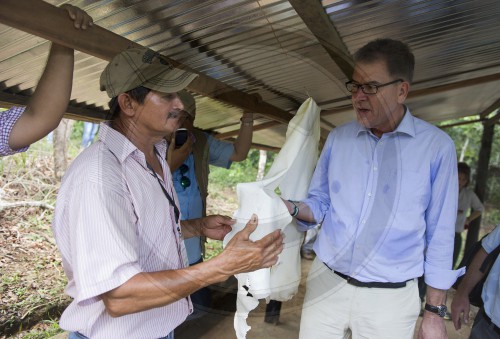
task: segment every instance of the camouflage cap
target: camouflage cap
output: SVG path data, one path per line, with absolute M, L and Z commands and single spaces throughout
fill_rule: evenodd
M 175 67 L 158 53 L 148 48 L 143 47 L 141 48 L 130 48 L 118 54 L 111 60 L 102 73 L 100 79 L 100 87 L 101 91 L 106 91 L 110 98 L 116 97 L 120 94 L 141 86 L 164 93 L 175 93 L 180 91 L 186 87 L 198 75 Z
M 190 116 L 195 117 L 196 111 L 196 103 L 194 98 L 193 95 L 186 90 L 183 90 L 177 93 L 182 102 L 184 106 L 184 111 L 186 111 Z

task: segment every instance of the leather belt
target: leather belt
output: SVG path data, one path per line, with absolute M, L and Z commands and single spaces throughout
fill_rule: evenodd
M 412 279 L 402 282 L 363 282 L 342 273 L 331 269 L 326 263 L 324 263 L 330 270 L 340 277 L 347 281 L 348 284 L 358 287 L 379 288 L 401 288 L 406 286 L 406 283 Z

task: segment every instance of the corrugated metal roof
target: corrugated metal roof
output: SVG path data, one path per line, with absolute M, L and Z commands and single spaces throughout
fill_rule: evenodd
M 54 5 L 69 3 L 84 9 L 92 16 L 97 25 L 142 45 L 147 46 L 204 74 L 246 93 L 261 95 L 264 101 L 292 114 L 308 96 L 312 96 L 324 110 L 337 109 L 337 113 L 323 115 L 323 128 L 328 129 L 353 118 L 344 84 L 347 77 L 332 59 L 322 44 L 288 1 L 274 0 L 167 1 L 163 0 L 135 1 L 128 0 L 100 1 L 47 1 Z M 403 40 L 412 47 L 417 60 L 413 90 L 438 89 L 408 99 L 408 104 L 416 115 L 433 122 L 479 113 L 498 99 L 500 64 L 500 2 L 496 0 L 450 1 L 364 1 L 358 0 L 344 1 L 323 0 L 322 5 L 332 25 L 351 54 L 368 41 L 380 37 L 389 37 Z M 8 102 L 11 94 L 30 95 L 44 67 L 49 45 L 47 40 L 0 24 L 0 101 Z M 98 79 L 107 61 L 77 51 L 71 105 L 105 110 L 108 98 L 99 90 Z M 196 126 L 216 132 L 224 133 L 238 128 L 241 109 L 197 95 L 198 109 Z M 255 132 L 254 142 L 279 148 L 284 140 L 285 127 L 275 126 L 268 129 Z M 497 74 L 493 81 L 474 84 L 473 79 Z M 458 84 L 455 89 L 444 91 L 438 86 Z M 257 124 L 269 122 L 270 118 L 260 115 Z

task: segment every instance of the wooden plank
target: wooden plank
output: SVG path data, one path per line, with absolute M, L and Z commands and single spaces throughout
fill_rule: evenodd
M 497 73 L 470 79 L 459 81 L 443 85 L 430 87 L 417 90 L 410 91 L 408 98 L 411 99 L 424 96 L 431 95 L 454 90 L 500 80 L 500 73 Z M 345 105 L 340 107 L 322 111 L 320 115 L 325 116 L 335 114 L 344 113 L 352 110 L 353 109 L 351 105 Z M 497 105 L 497 109 L 500 102 L 500 98 L 490 107 Z M 495 109 L 490 109 L 487 114 L 491 113 Z
M 476 120 L 464 121 L 463 121 L 455 123 L 448 124 L 440 126 L 437 126 L 441 129 L 443 129 L 458 126 L 475 123 L 485 121 L 482 119 L 474 119 Z
M 488 119 L 484 122 L 485 125 L 489 125 L 496 124 L 500 119 L 500 111 L 496 111 L 498 112 L 492 117 Z
M 486 118 L 487 115 L 499 108 L 500 108 L 500 98 L 499 97 L 493 104 L 489 106 L 480 113 L 479 114 L 481 118 Z
M 141 46 L 134 42 L 96 25 L 86 30 L 75 30 L 63 9 L 54 6 L 41 0 L 0 0 L 0 5 L 3 10 L 0 11 L 0 23 L 4 24 L 29 33 L 72 48 L 108 61 L 115 55 L 129 47 L 136 47 Z M 254 97 L 219 81 L 197 72 L 173 59 L 167 58 L 174 66 L 200 74 L 187 88 L 192 91 L 249 111 L 259 113 L 271 119 L 286 124 L 294 115 L 279 108 L 258 100 Z
M 81 120 L 85 121 L 98 122 L 103 120 L 107 118 L 107 114 L 108 112 L 99 108 L 89 108 L 75 105 L 70 102 L 67 109 L 66 113 L 63 117 L 77 120 Z M 31 98 L 30 96 L 0 92 L 0 107 L 5 108 L 9 108 L 15 105 L 24 106 L 28 105 Z
M 350 79 L 353 73 L 353 60 L 347 48 L 329 17 L 326 13 L 320 1 L 289 0 L 289 2 L 304 22 L 313 35 L 317 38 L 319 42 L 342 71 L 348 80 Z
M 216 134 L 215 138 L 219 140 L 224 140 L 238 135 L 240 129 L 238 123 L 238 128 L 234 130 L 228 132 Z M 255 132 L 261 130 L 270 128 L 279 125 L 279 123 L 274 121 L 270 121 L 272 122 L 261 123 L 263 124 L 255 125 L 253 128 L 253 132 Z

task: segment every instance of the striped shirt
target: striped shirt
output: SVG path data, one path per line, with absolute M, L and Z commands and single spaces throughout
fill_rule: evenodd
M 26 147 L 16 150 L 11 149 L 9 145 L 9 140 L 12 129 L 14 125 L 25 110 L 25 107 L 21 107 L 13 106 L 8 110 L 0 113 L 0 156 L 4 156 L 26 151 L 29 147 Z
M 100 125 L 99 140 L 81 153 L 74 161 L 64 177 L 57 199 L 55 215 L 52 227 L 62 257 L 64 269 L 68 278 L 66 293 L 74 299 L 62 315 L 60 325 L 64 330 L 76 331 L 90 338 L 158 338 L 166 336 L 185 319 L 192 309 L 192 305 L 187 297 L 169 305 L 113 319 L 106 311 L 100 295 L 121 285 L 138 273 L 184 268 L 188 265 L 181 234 L 174 220 L 174 209 L 169 203 L 157 179 L 147 166 L 144 154 L 139 150 L 124 136 L 104 123 Z M 169 169 L 163 158 L 158 156 L 163 169 L 162 185 L 178 205 Z M 165 154 L 167 145 L 164 140 L 155 146 L 159 154 Z

